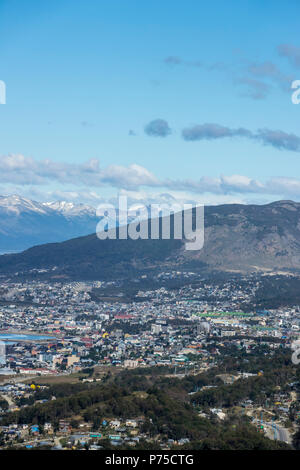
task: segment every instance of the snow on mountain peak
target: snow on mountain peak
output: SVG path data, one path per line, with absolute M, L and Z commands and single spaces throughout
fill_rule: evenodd
M 77 205 L 71 202 L 64 201 L 50 202 L 42 203 L 21 197 L 17 195 L 11 195 L 7 196 L 0 196 L 0 210 L 8 214 L 14 214 L 17 216 L 25 212 L 29 212 L 41 214 L 47 214 L 55 212 L 63 215 L 66 217 L 74 217 L 86 215 L 89 216 L 95 216 L 96 212 L 94 208 L 83 204 L 79 204 Z
M 24 198 L 17 195 L 11 195 L 7 196 L 0 196 L 0 209 L 8 213 L 15 213 L 17 216 L 24 212 L 33 212 L 41 214 L 45 214 L 47 212 L 41 203 Z
M 51 202 L 43 203 L 43 205 L 54 210 L 55 211 L 60 213 L 67 217 L 70 216 L 80 216 L 84 215 L 95 216 L 96 214 L 96 210 L 92 207 L 82 204 L 77 204 L 77 205 L 71 202 L 63 201 L 58 201 L 54 202 Z

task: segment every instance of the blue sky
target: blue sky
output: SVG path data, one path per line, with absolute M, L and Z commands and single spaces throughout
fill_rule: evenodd
M 185 201 L 192 200 L 205 203 L 254 202 L 262 203 L 283 198 L 300 201 L 300 107 L 291 103 L 291 80 L 300 79 L 299 1 L 284 2 L 273 0 L 219 0 L 212 2 L 193 0 L 182 1 L 106 0 L 54 0 L 42 2 L 38 0 L 0 0 L 0 79 L 7 83 L 6 105 L 0 105 L 0 194 L 15 193 L 38 200 L 66 199 L 94 205 L 121 192 L 137 200 L 159 200 L 170 197 Z

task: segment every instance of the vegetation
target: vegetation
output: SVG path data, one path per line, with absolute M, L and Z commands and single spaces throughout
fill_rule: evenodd
M 22 423 L 42 425 L 47 422 L 51 422 L 56 430 L 60 419 L 67 418 L 75 427 L 81 419 L 92 424 L 92 430 L 100 429 L 103 419 L 140 419 L 140 432 L 153 440 L 152 444 L 142 440 L 136 448 L 144 448 L 153 447 L 157 438 L 162 442 L 172 439 L 176 441 L 180 439 L 189 439 L 180 449 L 269 449 L 290 448 L 286 444 L 269 440 L 254 427 L 243 413 L 228 413 L 224 422 L 211 415 L 210 408 L 219 407 L 230 410 L 236 405 L 240 405 L 245 399 L 250 399 L 259 404 L 274 395 L 279 386 L 284 390 L 291 380 L 298 380 L 300 376 L 298 368 L 290 363 L 285 352 L 278 350 L 272 359 L 261 356 L 249 355 L 246 363 L 241 352 L 239 358 L 229 357 L 224 359 L 223 363 L 202 374 L 187 376 L 182 379 L 166 375 L 166 368 L 151 368 L 124 370 L 115 375 L 109 375 L 100 383 L 56 384 L 44 389 L 37 389 L 34 395 L 34 403 L 28 401 L 27 406 L 16 412 L 6 413 L 1 420 L 1 424 Z M 217 375 L 224 371 L 224 366 L 229 370 L 236 370 L 241 364 L 241 360 L 244 368 L 257 371 L 263 368 L 263 375 L 241 379 L 229 385 L 224 385 Z M 101 440 L 102 447 L 110 449 L 110 443 Z M 296 448 L 300 439 L 296 434 L 294 442 Z M 214 388 L 200 390 L 208 384 Z M 206 413 L 205 417 L 199 416 L 199 411 Z

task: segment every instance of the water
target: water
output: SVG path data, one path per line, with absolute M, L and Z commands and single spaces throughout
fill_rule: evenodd
M 0 341 L 10 342 L 27 341 L 34 341 L 38 342 L 40 340 L 50 340 L 54 339 L 53 337 L 36 335 L 24 334 L 0 333 Z

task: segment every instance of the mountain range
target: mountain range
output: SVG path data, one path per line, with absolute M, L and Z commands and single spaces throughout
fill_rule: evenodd
M 64 242 L 47 244 L 31 248 L 21 253 L 0 256 L 0 275 L 16 275 L 24 277 L 44 277 L 56 279 L 104 279 L 133 278 L 142 273 L 155 273 L 159 271 L 182 270 L 191 270 L 206 273 L 210 272 L 263 273 L 300 273 L 300 204 L 292 201 L 279 201 L 270 204 L 262 205 L 251 205 L 231 204 L 205 207 L 205 240 L 203 249 L 198 251 L 186 251 L 184 240 L 169 239 L 147 240 L 120 240 L 99 240 L 95 233 L 91 235 L 72 239 Z
M 24 250 L 35 245 L 43 244 L 51 242 L 57 242 L 89 234 L 94 231 L 99 219 L 96 215 L 96 210 L 92 207 L 82 204 L 76 205 L 69 202 L 53 202 L 41 203 L 14 195 L 10 196 L 0 196 L 0 253 L 16 252 Z
M 52 202 L 38 202 L 15 195 L 10 196 L 0 196 L 0 255 L 5 253 L 20 252 L 32 246 L 54 242 L 58 242 L 90 234 L 96 231 L 97 225 L 102 218 L 96 215 L 96 208 L 83 204 L 75 204 L 71 202 L 62 201 Z M 127 218 L 129 223 L 135 218 L 135 211 L 129 208 L 127 214 Z M 118 208 L 115 213 L 118 214 Z M 117 221 L 111 221 L 112 224 Z

